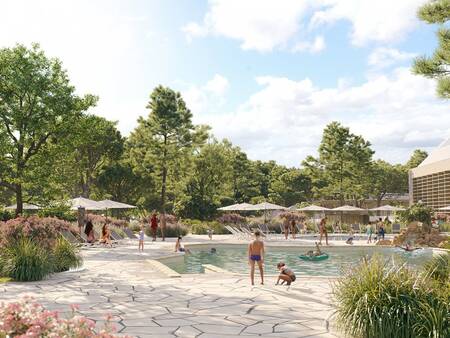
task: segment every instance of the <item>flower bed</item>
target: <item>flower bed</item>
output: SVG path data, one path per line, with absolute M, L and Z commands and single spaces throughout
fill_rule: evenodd
M 45 310 L 41 305 L 35 302 L 30 298 L 25 298 L 17 303 L 0 304 L 0 338 L 9 337 L 28 337 L 32 338 L 45 337 L 59 337 L 112 338 L 119 337 L 112 332 L 116 331 L 110 322 L 110 318 L 106 318 L 106 323 L 104 328 L 97 333 L 95 330 L 95 323 L 85 317 L 76 315 L 76 306 L 72 306 L 72 318 L 68 319 L 60 318 L 57 312 Z

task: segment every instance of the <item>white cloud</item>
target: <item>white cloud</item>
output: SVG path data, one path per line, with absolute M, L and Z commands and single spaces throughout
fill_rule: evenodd
M 182 95 L 186 102 L 189 109 L 194 113 L 194 117 L 197 118 L 199 114 L 215 112 L 225 103 L 225 95 L 229 87 L 229 82 L 227 78 L 219 74 L 215 74 L 214 77 L 205 84 L 200 86 L 196 85 L 190 85 L 186 90 L 182 91 Z
M 348 20 L 352 25 L 351 39 L 353 44 L 358 45 L 364 45 L 371 41 L 384 42 L 389 42 L 396 41 L 402 38 L 417 25 L 416 11 L 419 6 L 428 0 L 378 0 L 374 1 L 362 0 L 325 0 L 321 3 L 325 6 L 320 10 L 315 12 L 311 20 L 311 26 L 313 27 L 321 25 L 325 23 L 332 23 L 341 20 Z
M 377 68 L 385 68 L 402 61 L 406 61 L 414 58 L 417 54 L 413 53 L 403 52 L 393 48 L 380 47 L 372 51 L 368 58 L 368 65 Z
M 350 22 L 351 26 L 350 38 L 352 43 L 359 46 L 366 45 L 370 42 L 394 42 L 400 40 L 417 26 L 418 22 L 416 15 L 417 8 L 428 0 L 379 0 L 375 1 L 363 0 L 286 0 L 277 2 L 272 0 L 209 0 L 209 6 L 202 22 L 189 22 L 182 29 L 189 41 L 195 37 L 204 37 L 208 35 L 216 35 L 240 41 L 242 50 L 255 50 L 264 52 L 279 48 L 283 49 L 292 44 L 292 40 L 301 37 L 306 40 L 307 35 L 326 24 L 331 24 L 342 20 Z M 304 50 L 311 51 L 311 42 L 297 44 L 294 48 L 300 51 Z M 320 45 L 320 40 L 318 40 L 316 50 L 320 51 L 324 46 Z M 309 29 L 300 29 L 308 25 Z
M 286 78 L 265 76 L 255 79 L 262 88 L 252 95 L 234 111 L 226 114 L 202 115 L 202 122 L 212 125 L 214 133 L 221 138 L 228 138 L 248 152 L 251 158 L 267 160 L 274 159 L 289 165 L 299 165 L 306 155 L 315 154 L 324 127 L 332 121 L 339 121 L 350 128 L 355 133 L 360 134 L 370 141 L 377 152 L 375 156 L 395 162 L 404 162 L 415 147 L 427 148 L 437 144 L 444 138 L 450 135 L 450 117 L 447 104 L 435 98 L 435 82 L 412 74 L 408 68 L 398 68 L 386 75 L 375 75 L 358 85 L 340 85 L 330 88 L 320 88 L 314 85 L 310 79 L 296 81 Z
M 306 51 L 311 53 L 314 54 L 318 53 L 324 50 L 326 47 L 325 41 L 323 36 L 318 36 L 313 40 L 315 41 L 305 41 L 297 43 L 293 48 L 293 52 L 299 52 Z
M 309 1 L 293 0 L 286 0 L 279 2 L 268 0 L 210 0 L 208 11 L 205 16 L 202 23 L 190 22 L 182 28 L 188 39 L 195 37 L 200 37 L 210 34 L 223 36 L 240 41 L 242 49 L 247 50 L 270 51 L 277 47 L 283 47 L 299 30 L 300 19 L 305 13 L 309 5 Z

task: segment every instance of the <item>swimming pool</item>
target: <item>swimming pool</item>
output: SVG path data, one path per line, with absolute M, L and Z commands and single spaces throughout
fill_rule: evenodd
M 417 267 L 422 265 L 432 257 L 433 253 L 432 249 L 423 249 L 408 253 L 398 248 L 384 247 L 326 247 L 321 249 L 330 255 L 329 259 L 318 262 L 310 262 L 299 259 L 298 255 L 312 249 L 312 247 L 266 247 L 265 266 L 265 274 L 277 274 L 276 263 L 283 261 L 299 275 L 322 276 L 339 276 L 343 267 L 356 264 L 360 261 L 362 257 L 371 256 L 377 252 L 387 259 L 401 262 L 405 262 L 412 267 Z M 248 273 L 247 247 L 242 245 L 215 245 L 216 253 L 210 253 L 211 246 L 200 246 L 191 248 L 191 253 L 175 259 L 166 259 L 161 261 L 174 270 L 180 273 L 204 273 L 203 264 L 211 264 L 229 271 L 240 273 Z

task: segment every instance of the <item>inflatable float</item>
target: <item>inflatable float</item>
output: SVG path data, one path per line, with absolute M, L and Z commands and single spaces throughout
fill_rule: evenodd
M 299 255 L 298 257 L 303 260 L 308 261 L 320 261 L 325 260 L 329 258 L 329 255 L 325 253 L 322 253 L 322 254 L 314 256 L 304 255 Z

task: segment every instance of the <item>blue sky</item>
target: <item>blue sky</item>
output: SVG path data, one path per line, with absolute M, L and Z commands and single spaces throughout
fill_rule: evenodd
M 273 160 L 297 167 L 307 154 L 315 154 L 324 126 L 335 119 L 372 142 L 377 157 L 394 162 L 404 162 L 415 148 L 431 149 L 450 134 L 449 102 L 435 98 L 435 81 L 412 75 L 409 70 L 413 56 L 431 53 L 436 46 L 435 27 L 419 22 L 414 14 L 424 0 L 371 1 L 361 0 L 295 0 L 273 1 L 264 0 L 130 1 L 83 0 L 75 1 L 18 1 L 0 0 L 0 48 L 20 43 L 39 42 L 49 55 L 60 57 L 79 93 L 99 94 L 100 102 L 93 112 L 118 122 L 119 129 L 126 135 L 135 127 L 138 116 L 147 114 L 145 108 L 150 91 L 158 84 L 169 86 L 182 92 L 193 113 L 195 122 L 210 124 L 217 138 L 227 138 L 247 152 L 252 159 Z

